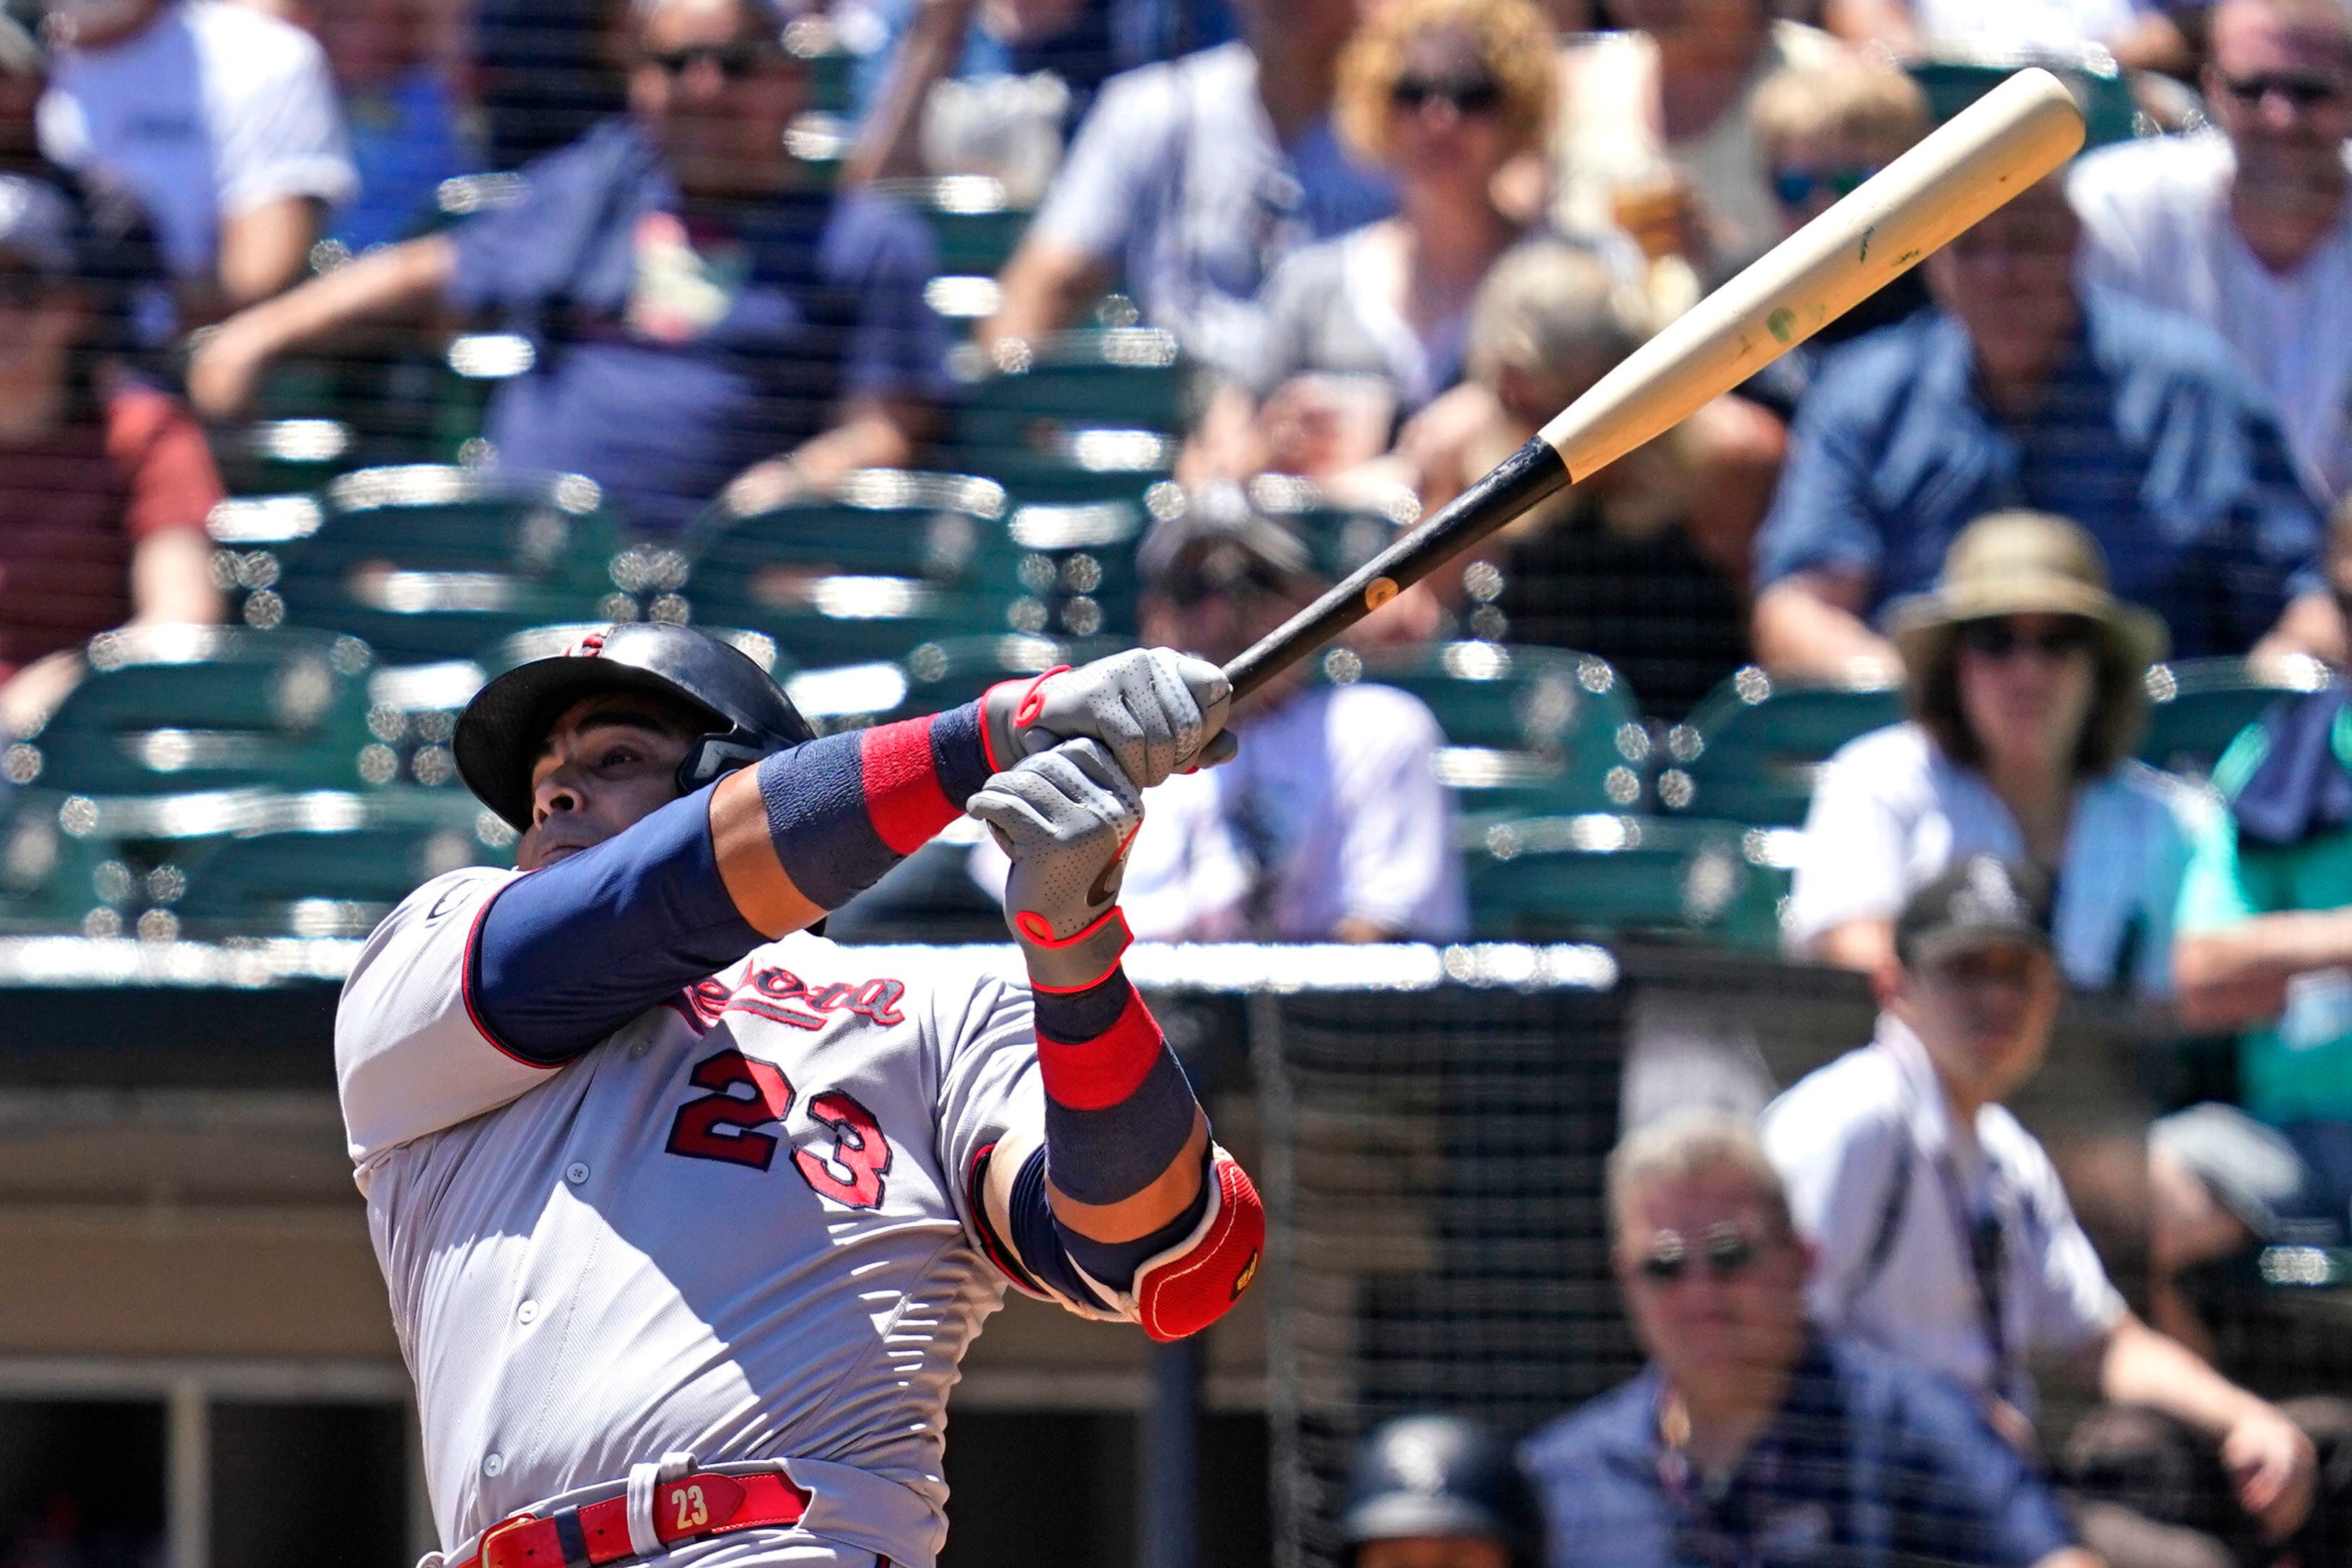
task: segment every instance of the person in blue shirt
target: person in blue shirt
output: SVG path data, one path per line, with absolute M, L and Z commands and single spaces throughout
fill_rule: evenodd
M 640 0 L 634 12 L 629 110 L 527 169 L 522 198 L 447 232 L 382 248 L 224 325 L 197 352 L 188 375 L 192 399 L 215 417 L 238 410 L 270 360 L 353 323 L 440 308 L 526 336 L 532 366 L 499 389 L 486 432 L 503 469 L 580 472 L 601 486 L 630 528 L 651 532 L 680 530 L 715 497 L 737 513 L 769 508 L 865 467 L 905 465 L 930 429 L 935 403 L 947 393 L 945 328 L 922 298 L 935 261 L 928 231 L 914 213 L 869 193 L 826 193 L 782 148 L 783 131 L 809 98 L 807 72 L 780 44 L 781 13 L 767 0 Z
M 434 219 L 436 190 L 446 179 L 476 172 L 486 166 L 465 126 L 458 93 L 443 67 L 432 58 L 425 29 L 429 19 L 423 0 L 340 0 L 319 8 L 314 26 L 341 93 L 352 157 L 359 176 L 358 194 L 331 214 L 327 235 L 354 254 L 410 236 Z
M 1781 674 L 1832 678 L 1894 674 L 1896 655 L 1877 624 L 1892 600 L 1930 588 L 1950 541 L 1975 517 L 2022 507 L 2064 517 L 2090 531 L 2114 566 L 2116 593 L 2164 617 L 2176 656 L 2342 652 L 2345 627 L 2317 570 L 2322 531 L 2317 507 L 2300 482 L 2275 411 L 2207 327 L 2077 283 L 2073 271 L 2079 228 L 2055 177 L 2027 191 L 1924 263 L 1937 308 L 1862 339 L 1834 354 L 1801 404 L 1791 432 L 1788 461 L 1756 545 L 1754 642 L 1761 664 Z
M 1653 1361 L 1636 1378 L 1535 1433 L 1520 1456 L 1543 1506 L 1549 1568 L 1876 1568 L 1927 1560 L 1960 1568 L 2095 1568 L 2099 1560 L 2080 1549 L 2056 1501 L 2022 1458 L 1952 1386 L 1856 1345 L 1817 1336 L 1806 1324 L 1804 1292 L 1811 1252 L 1793 1229 L 1785 1193 L 1749 1123 L 1717 1111 L 1679 1111 L 1636 1130 L 1611 1155 L 1607 1181 L 1615 1267 L 1633 1325 Z

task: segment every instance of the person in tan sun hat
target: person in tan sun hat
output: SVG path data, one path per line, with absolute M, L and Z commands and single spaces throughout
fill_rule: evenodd
M 2053 936 L 2065 977 L 2080 989 L 2131 988 L 2152 998 L 2168 996 L 2171 912 L 2194 825 L 2207 809 L 2186 785 L 2129 759 L 2144 722 L 2145 672 L 2166 650 L 2166 630 L 2156 615 L 2114 598 L 2102 552 L 2087 531 L 2058 516 L 2013 509 L 1979 517 L 1954 538 L 1935 590 L 1894 607 L 1889 624 L 1905 662 L 1906 722 L 1856 738 L 1829 760 L 1818 780 L 1800 852 L 1784 938 L 1792 955 L 1871 970 L 1892 954 L 1895 916 L 1907 895 L 1966 855 L 1987 853 L 2035 862 L 2059 885 Z

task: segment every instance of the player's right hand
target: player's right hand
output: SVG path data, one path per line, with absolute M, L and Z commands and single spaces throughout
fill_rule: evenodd
M 982 700 L 982 722 L 987 725 L 992 756 L 1007 766 L 1072 739 L 1089 738 L 1101 743 L 1129 779 L 1140 788 L 1153 787 L 1176 771 L 1215 765 L 1234 755 L 1235 740 L 1223 730 L 1231 703 L 1231 687 L 1215 664 L 1165 649 L 1134 649 L 1024 684 L 1008 683 L 992 689 Z
M 1074 946 L 1091 948 L 1093 934 L 1111 925 L 1110 962 L 1126 945 L 1123 922 L 1106 922 L 1117 902 L 1128 845 L 1143 820 L 1142 792 L 1099 741 L 1081 737 L 1033 756 L 992 776 L 970 802 L 970 811 L 988 826 L 1012 862 L 1005 891 L 1006 922 L 1029 956 L 1032 977 L 1055 984 L 1085 985 L 1108 967 L 1098 956 L 1069 952 Z M 1072 977 L 1049 973 L 1073 964 L 1090 972 Z

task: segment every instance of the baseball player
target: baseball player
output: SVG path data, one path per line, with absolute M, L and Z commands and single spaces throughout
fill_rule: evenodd
M 682 627 L 616 625 L 489 682 L 461 715 L 454 747 L 467 786 L 522 833 L 516 872 L 470 868 L 426 883 L 370 936 L 342 994 L 335 1045 L 350 1147 L 418 1404 L 442 1568 L 535 1568 L 624 1563 L 929 1567 L 944 1538 L 943 1407 L 961 1354 L 1009 1284 L 1090 1318 L 1131 1321 L 1158 1339 L 1194 1333 L 1225 1312 L 1255 1273 L 1265 1226 L 1249 1178 L 1214 1143 L 1184 1075 L 1119 965 L 1128 935 L 1116 904 L 1124 846 L 1141 819 L 1140 787 L 1232 752 L 1216 666 L 1152 649 L 1001 687 L 936 716 L 816 739 L 776 685 L 734 650 Z M 1005 903 L 1030 984 L 835 946 L 807 929 L 967 808 L 991 827 L 1013 862 Z

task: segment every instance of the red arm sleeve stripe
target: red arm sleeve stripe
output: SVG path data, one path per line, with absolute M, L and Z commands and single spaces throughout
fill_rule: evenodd
M 1041 1017 L 1038 1031 L 1038 1052 L 1045 1090 L 1055 1103 L 1075 1111 L 1096 1111 L 1120 1104 L 1134 1095 L 1161 1058 L 1164 1045 L 1163 1034 L 1139 994 L 1129 989 L 1126 1003 L 1112 1026 L 1092 1039 L 1077 1043 L 1055 1040 Z
M 875 832 L 889 852 L 903 857 L 920 848 L 961 812 L 942 789 L 934 762 L 930 734 L 933 718 L 926 716 L 874 727 L 862 733 L 859 758 L 865 800 Z

